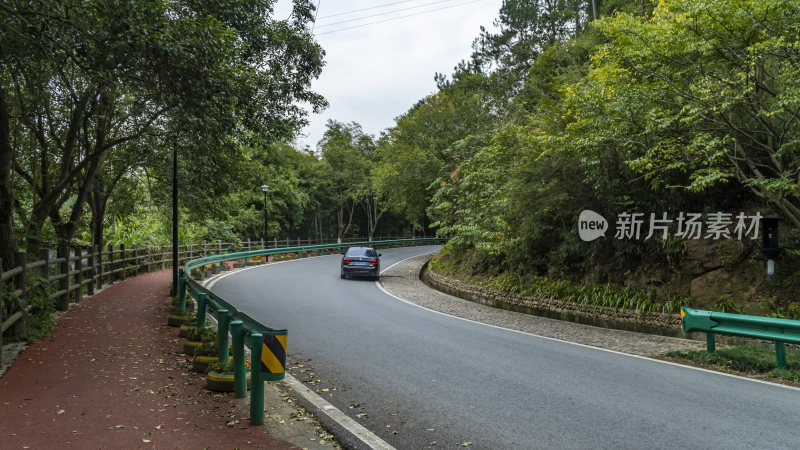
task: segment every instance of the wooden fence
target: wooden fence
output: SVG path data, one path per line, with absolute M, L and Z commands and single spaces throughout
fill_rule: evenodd
M 79 246 L 69 247 L 63 244 L 54 250 L 48 249 L 39 250 L 36 261 L 28 262 L 25 252 L 16 253 L 13 268 L 0 274 L 0 291 L 3 295 L 0 308 L 0 365 L 2 361 L 3 334 L 11 327 L 14 339 L 24 338 L 26 331 L 26 317 L 33 306 L 27 300 L 32 290 L 42 285 L 54 287 L 56 291 L 47 293 L 58 311 L 67 311 L 70 302 L 78 302 L 85 297 L 93 295 L 98 290 L 117 281 L 154 270 L 162 270 L 172 266 L 172 247 L 140 248 L 126 249 L 124 245 L 109 244 L 106 248 Z M 238 251 L 245 251 L 272 248 L 329 243 L 310 239 L 292 238 L 280 239 L 276 238 L 265 243 L 264 240 L 233 243 L 218 242 L 180 245 L 178 249 L 178 261 L 180 265 L 194 258 Z M 356 238 L 343 241 L 364 241 Z M 378 240 L 399 238 L 382 237 Z M 6 299 L 12 300 L 7 305 Z M 29 286 L 28 280 L 33 280 Z

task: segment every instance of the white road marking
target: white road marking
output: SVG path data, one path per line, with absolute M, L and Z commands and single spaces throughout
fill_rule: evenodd
M 578 343 L 508 328 L 464 318 L 435 310 L 419 305 L 399 297 L 388 291 L 378 282 L 375 283 L 383 292 L 392 297 L 409 305 L 429 311 L 438 314 L 456 319 L 494 328 L 563 343 L 602 351 L 624 356 L 636 358 L 660 363 L 682 368 L 686 368 L 716 375 L 736 378 L 742 380 L 774 386 L 797 391 L 800 391 L 800 388 L 768 381 L 745 377 L 738 375 L 715 371 L 698 367 L 676 363 L 638 355 L 631 354 L 609 349 Z M 383 270 L 381 274 L 389 270 L 396 265 L 413 258 L 424 254 L 409 257 L 395 263 Z M 436 252 L 424 253 L 431 254 Z
M 361 441 L 372 449 L 381 450 L 394 450 L 396 449 L 373 433 L 368 429 L 347 415 L 292 376 L 287 370 L 283 382 L 298 395 L 304 398 L 318 409 L 319 413 L 326 415 L 353 436 Z M 259 266 L 252 266 L 221 274 L 211 278 L 202 283 L 204 287 L 210 290 L 216 282 L 225 277 L 249 269 L 254 268 Z M 297 260 L 289 260 L 268 264 L 277 264 L 286 262 L 299 261 Z M 212 316 L 210 319 L 216 324 L 216 320 Z M 321 255 L 324 256 L 335 256 L 333 255 Z M 245 350 L 249 352 L 247 348 Z
M 394 448 L 362 425 L 328 402 L 295 378 L 287 372 L 283 381 L 298 394 L 314 405 L 319 411 L 325 414 L 357 438 L 373 449 L 393 450 Z

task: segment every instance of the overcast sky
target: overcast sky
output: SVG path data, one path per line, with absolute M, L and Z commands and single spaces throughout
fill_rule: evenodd
M 434 74 L 438 71 L 449 76 L 458 62 L 471 56 L 471 42 L 479 35 L 481 25 L 493 30 L 493 24 L 503 0 L 320 0 L 315 31 L 317 39 L 326 52 L 325 65 L 319 78 L 313 82 L 312 89 L 328 99 L 329 107 L 321 113 L 309 115 L 310 125 L 305 128 L 296 143 L 301 147 L 308 146 L 315 149 L 325 130 L 325 123 L 330 119 L 348 123 L 354 121 L 362 125 L 364 131 L 377 137 L 382 131 L 394 124 L 394 118 L 406 112 L 415 103 L 435 90 Z M 287 18 L 291 11 L 291 0 L 277 0 L 276 18 Z M 379 21 L 384 22 L 350 29 L 342 29 Z M 353 10 L 366 10 L 345 14 Z

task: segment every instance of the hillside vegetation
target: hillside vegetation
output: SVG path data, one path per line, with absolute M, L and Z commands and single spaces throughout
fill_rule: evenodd
M 472 59 L 461 62 L 450 76 L 436 74 L 437 92 L 418 101 L 383 137 L 376 151 L 384 155 L 381 169 L 393 187 L 389 193 L 411 214 L 426 211 L 439 235 L 452 237 L 445 255 L 433 266 L 462 277 L 479 279 L 516 290 L 536 289 L 571 295 L 602 288 L 663 304 L 680 299 L 700 307 L 747 312 L 797 316 L 800 209 L 800 162 L 798 116 L 800 109 L 799 1 L 674 1 L 599 1 L 599 20 L 591 20 L 591 2 L 505 1 L 496 22 L 498 32 L 483 31 L 474 42 Z M 773 213 L 780 214 L 783 254 L 774 277 L 766 279 L 757 217 Z M 586 242 L 578 234 L 578 217 L 583 210 L 592 210 L 609 221 L 606 236 Z M 632 219 L 641 221 L 639 232 L 624 225 Z M 691 217 L 700 228 L 688 230 Z

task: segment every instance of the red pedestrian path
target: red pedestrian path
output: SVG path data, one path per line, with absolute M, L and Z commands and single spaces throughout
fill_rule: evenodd
M 166 321 L 170 303 L 169 292 L 171 271 L 162 271 L 136 277 L 114 285 L 72 307 L 60 320 L 51 338 L 41 340 L 28 347 L 0 379 L 0 447 L 4 449 L 35 448 L 127 449 L 132 448 L 267 448 L 280 449 L 299 448 L 270 436 L 260 426 L 250 426 L 248 400 L 205 390 L 205 376 L 191 371 L 189 358 L 182 354 L 182 342 L 176 328 L 167 326 Z

